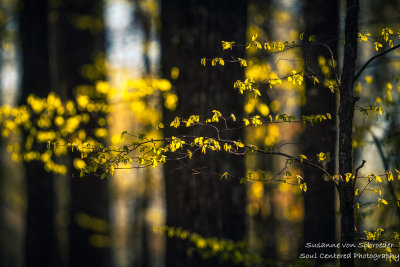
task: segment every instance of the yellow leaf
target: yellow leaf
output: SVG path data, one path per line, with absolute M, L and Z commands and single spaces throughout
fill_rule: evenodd
M 322 162 L 323 161 L 327 158 L 324 152 L 319 152 L 321 153 L 317 154 L 318 158 L 318 161 Z
M 86 167 L 86 165 L 85 161 L 81 160 L 83 159 L 75 158 L 73 162 L 73 165 L 75 169 L 80 170 Z
M 261 116 L 257 115 L 251 118 L 252 124 L 256 126 L 261 125 L 262 125 L 262 123 L 260 119 L 260 117 Z
M 258 105 L 257 108 L 259 111 L 263 116 L 267 116 L 269 113 L 269 109 L 267 105 L 263 103 L 262 103 Z
M 303 183 L 299 185 L 300 189 L 305 192 L 307 191 L 307 187 L 306 183 Z
M 384 46 L 378 42 L 373 43 L 375 44 L 375 47 L 376 51 L 380 50 L 378 49 Z
M 305 158 L 306 160 L 307 158 L 307 156 L 300 154 L 299 156 L 301 164 Z
M 395 232 L 394 233 L 394 239 L 396 240 L 400 238 L 400 237 L 399 233 Z
M 220 179 L 224 179 L 227 180 L 228 173 L 226 172 L 225 172 L 221 175 Z
M 240 66 L 244 67 L 247 66 L 247 61 L 245 59 L 239 58 L 238 59 L 240 63 Z
M 367 83 L 368 84 L 372 83 L 373 82 L 373 78 L 370 76 L 365 76 L 365 80 Z
M 271 50 L 271 46 L 269 42 L 266 42 L 264 45 L 264 49 L 267 50 Z
M 347 182 L 351 181 L 349 180 L 353 178 L 353 174 L 351 173 L 346 173 L 345 176 L 346 183 Z
M 212 66 L 216 66 L 217 63 L 220 63 L 221 58 L 217 57 L 211 60 L 213 61 L 211 62 Z
M 238 141 L 236 143 L 235 141 L 235 145 L 238 147 L 236 148 L 243 148 L 244 146 L 244 144 L 242 142 Z
M 388 171 L 386 172 L 387 176 L 388 182 L 390 182 L 394 180 L 392 172 L 389 171 L 388 173 Z
M 230 42 L 222 41 L 222 46 L 223 50 L 231 49 L 232 51 L 232 45 L 236 42 Z
M 170 127 L 178 128 L 180 124 L 180 121 L 178 117 L 177 117 L 170 123 Z
M 385 205 L 388 205 L 388 202 L 384 199 L 379 199 L 379 201 Z
M 232 146 L 227 144 L 226 142 L 224 145 L 224 150 L 228 152 L 230 152 L 232 147 Z
M 255 41 L 257 39 L 258 35 L 256 32 L 254 35 L 253 33 L 252 40 L 253 41 Z
M 201 61 L 201 65 L 206 66 L 206 58 L 202 58 Z

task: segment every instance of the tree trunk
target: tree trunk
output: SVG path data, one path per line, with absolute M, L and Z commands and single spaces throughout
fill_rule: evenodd
M 56 91 L 65 99 L 74 99 L 77 87 L 81 85 L 93 86 L 96 80 L 103 80 L 105 75 L 95 69 L 85 73 L 85 64 L 93 64 L 97 56 L 103 56 L 105 44 L 104 29 L 102 22 L 102 1 L 85 1 L 66 1 L 56 2 L 52 8 L 51 16 L 53 38 L 52 57 L 53 62 L 52 75 Z M 97 175 L 88 175 L 81 178 L 71 165 L 72 175 L 70 182 L 70 214 L 69 237 L 69 266 L 110 266 L 110 245 L 103 246 L 95 241 L 95 235 L 110 238 L 110 228 L 101 233 L 79 223 L 79 216 L 86 215 L 94 219 L 99 219 L 106 223 L 109 222 L 109 210 L 108 187 L 107 179 L 101 180 Z M 96 122 L 91 121 L 85 129 L 87 135 L 93 137 L 92 132 Z M 91 116 L 91 120 L 96 120 L 100 117 L 105 117 L 104 113 Z M 90 19 L 86 24 L 79 20 L 86 17 Z
M 261 257 L 274 260 L 277 259 L 277 241 L 279 221 L 276 216 L 276 204 L 273 200 L 275 185 L 270 183 L 265 183 L 264 186 L 263 195 L 258 213 L 254 215 L 249 215 L 249 249 L 253 252 L 258 253 Z M 257 25 L 266 36 L 268 40 L 272 40 L 274 28 L 273 19 L 274 6 L 272 4 L 272 0 L 266 0 L 262 1 L 248 1 L 248 15 L 249 13 L 248 23 Z M 253 169 L 259 169 L 273 173 L 277 168 L 272 157 L 265 157 L 257 158 L 257 164 Z M 270 104 L 272 100 L 268 94 L 261 94 L 260 99 L 263 103 Z M 264 140 L 260 140 L 260 142 L 254 145 L 262 147 L 264 146 Z M 256 19 L 262 16 L 265 18 L 261 23 Z M 261 263 L 255 266 L 263 266 L 263 263 Z M 252 133 L 248 131 L 247 136 L 251 135 Z M 250 203 L 248 199 L 246 203 Z
M 304 195 L 304 204 L 305 210 L 303 230 L 304 232 L 304 244 L 309 243 L 335 243 L 335 189 L 333 184 L 324 181 L 322 174 L 319 170 L 305 167 L 304 172 L 304 177 L 309 189 Z M 334 40 L 339 36 L 338 30 L 339 20 L 338 12 L 339 8 L 337 0 L 330 0 L 328 1 L 305 1 L 303 10 L 306 38 L 309 35 L 316 35 L 317 42 L 324 43 Z M 335 120 L 331 120 L 313 127 L 306 127 L 302 137 L 304 141 L 303 149 L 303 153 L 311 157 L 315 157 L 320 152 L 329 152 L 332 158 L 326 167 L 329 173 L 335 173 L 335 142 L 336 136 L 335 127 L 336 129 Z M 328 112 L 331 114 L 336 114 L 336 102 L 335 95 L 331 93 L 329 89 L 313 82 L 307 78 L 305 96 L 307 101 L 302 109 L 303 115 L 320 114 L 324 114 Z M 318 57 L 323 56 L 329 64 L 332 56 L 326 47 L 312 45 L 303 47 L 303 57 L 305 61 L 306 68 L 324 78 L 318 63 Z M 312 254 L 317 253 L 323 253 L 332 254 L 336 251 L 332 248 L 326 249 L 305 249 L 304 252 Z M 333 54 L 334 59 L 337 60 L 337 41 L 327 43 Z M 317 259 L 318 265 L 334 259 Z
M 344 61 L 343 66 L 340 89 L 339 124 L 339 174 L 344 178 L 346 173 L 353 173 L 352 139 L 352 127 L 354 112 L 354 106 L 357 99 L 353 95 L 354 76 L 355 72 L 357 53 L 358 16 L 359 6 L 359 0 L 348 0 L 346 8 L 345 33 Z M 353 246 L 355 240 L 354 227 L 354 188 L 352 182 L 346 182 L 342 180 L 339 183 L 338 189 L 339 193 L 341 221 L 341 254 L 351 254 L 350 259 L 340 259 L 340 266 L 354 266 L 353 254 L 355 250 Z M 346 245 L 351 245 L 347 249 Z
M 27 182 L 27 199 L 28 207 L 27 211 L 25 251 L 26 255 L 25 262 L 26 266 L 56 266 L 56 243 L 54 223 L 54 200 L 53 175 L 45 171 L 42 162 L 30 162 L 24 164 Z M 48 35 L 47 12 L 48 10 L 46 1 L 36 1 L 23 1 L 20 16 L 20 24 L 22 51 L 23 66 L 22 87 L 22 94 L 20 103 L 26 103 L 27 96 L 32 93 L 42 97 L 46 97 L 50 91 L 49 69 L 48 58 Z M 43 150 L 38 147 L 33 148 L 38 149 Z
M 226 118 L 233 112 L 239 119 L 243 114 L 243 98 L 233 88 L 234 81 L 243 78 L 243 72 L 237 64 L 233 65 L 226 64 L 225 68 L 200 66 L 200 59 L 204 57 L 210 59 L 222 54 L 221 40 L 245 43 L 247 1 L 177 1 L 162 1 L 161 16 L 162 26 L 161 47 L 162 57 L 161 61 L 163 78 L 170 78 L 171 68 L 176 67 L 180 69 L 179 77 L 172 82 L 179 99 L 176 112 L 164 111 L 165 137 L 176 135 L 183 132 L 173 130 L 168 126 L 175 116 L 189 116 L 193 114 L 200 115 L 200 120 L 211 117 L 213 108 L 219 110 Z M 245 172 L 244 159 L 220 152 L 216 153 L 207 152 L 206 156 L 196 156 L 189 162 L 190 168 L 201 168 L 202 174 L 193 175 L 192 171 L 176 162 L 168 162 L 165 166 L 167 221 L 168 226 L 179 227 L 206 237 L 224 238 L 237 241 L 245 239 L 245 207 L 246 197 L 245 186 L 235 179 L 221 180 L 215 173 L 227 172 L 238 177 L 243 177 Z M 231 266 L 231 262 L 224 262 L 218 258 L 205 259 L 195 252 L 192 257 L 188 256 L 187 248 L 194 245 L 176 238 L 167 238 L 167 266 Z M 215 132 L 192 128 L 184 132 L 188 134 L 204 135 L 215 138 Z M 244 140 L 243 129 L 222 137 L 234 140 Z M 243 57 L 244 53 L 243 48 L 233 49 L 234 57 Z

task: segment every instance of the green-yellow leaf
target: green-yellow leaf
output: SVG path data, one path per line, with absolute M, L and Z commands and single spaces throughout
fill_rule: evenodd
M 231 49 L 232 51 L 232 45 L 236 42 L 232 42 L 222 41 L 222 46 L 223 50 Z
M 238 58 L 239 62 L 240 62 L 240 66 L 244 67 L 247 66 L 247 61 L 246 60 L 242 58 Z
M 301 164 L 305 158 L 306 160 L 307 158 L 307 156 L 300 154 L 299 157 Z
M 388 202 L 384 199 L 379 199 L 379 203 L 380 202 L 385 205 L 388 205 Z
M 378 51 L 379 49 L 380 48 L 384 46 L 380 43 L 378 42 L 373 43 L 375 44 L 375 50 Z
M 390 182 L 394 180 L 392 172 L 388 171 L 386 172 L 387 176 L 388 182 Z
M 170 123 L 170 127 L 178 128 L 180 124 L 180 121 L 178 117 L 174 117 L 176 118 Z

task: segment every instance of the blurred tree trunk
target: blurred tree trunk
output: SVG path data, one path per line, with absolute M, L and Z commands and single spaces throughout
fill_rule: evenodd
M 358 22 L 359 0 L 347 0 L 346 8 L 345 31 L 345 40 L 342 75 L 340 82 L 339 126 L 339 173 L 343 178 L 346 173 L 353 173 L 353 150 L 352 146 L 353 138 L 352 134 L 353 128 L 354 107 L 358 97 L 354 96 L 354 83 L 358 44 L 357 36 L 358 32 Z M 355 240 L 354 205 L 354 187 L 353 183 L 347 183 L 340 179 L 338 187 L 340 205 L 341 225 L 341 240 L 342 248 L 340 252 L 342 254 L 355 253 L 355 247 L 343 248 L 343 244 L 354 244 Z M 354 260 L 351 256 L 350 259 L 340 258 L 340 266 L 354 266 Z
M 172 68 L 179 68 L 179 77 L 171 81 L 179 99 L 176 111 L 164 110 L 165 137 L 179 133 L 168 126 L 175 116 L 187 116 L 198 114 L 201 120 L 211 116 L 211 110 L 218 109 L 226 118 L 233 112 L 239 119 L 243 114 L 243 98 L 233 88 L 233 82 L 243 78 L 243 71 L 238 64 L 226 64 L 224 68 L 199 65 L 202 57 L 210 59 L 222 54 L 221 40 L 245 44 L 247 1 L 179 1 L 162 1 L 161 12 L 162 34 L 161 32 L 162 71 L 163 77 L 169 79 Z M 167 226 L 179 227 L 204 236 L 230 239 L 235 241 L 244 240 L 246 231 L 245 218 L 246 187 L 234 179 L 220 180 L 216 173 L 228 172 L 237 177 L 243 177 L 245 172 L 244 159 L 220 152 L 216 153 L 209 152 L 204 156 L 196 156 L 189 162 L 190 168 L 201 168 L 202 174 L 193 175 L 192 171 L 177 162 L 168 162 L 164 169 L 166 186 Z M 232 262 L 224 262 L 217 258 L 204 259 L 195 251 L 192 257 L 188 256 L 187 249 L 194 245 L 174 237 L 167 238 L 167 266 L 231 266 Z M 181 133 L 215 137 L 215 132 L 204 129 L 180 130 Z M 240 130 L 220 137 L 235 140 L 244 140 L 244 132 Z M 236 57 L 244 57 L 243 47 L 232 51 Z
M 276 205 L 273 199 L 274 190 L 277 185 L 269 183 L 264 183 L 263 198 L 258 212 L 254 215 L 250 215 L 251 224 L 250 229 L 252 237 L 250 237 L 251 246 L 250 249 L 255 252 L 260 254 L 263 258 L 270 259 L 276 259 L 277 255 L 277 232 L 279 223 L 275 215 Z M 272 4 L 272 0 L 265 0 L 261 1 L 257 0 L 249 0 L 248 17 L 249 24 L 256 24 L 266 35 L 268 40 L 273 40 L 273 13 L 275 8 Z M 258 157 L 255 169 L 259 169 L 273 173 L 277 167 L 272 157 Z M 260 99 L 263 103 L 270 104 L 272 100 L 268 94 L 262 93 Z M 262 147 L 264 146 L 264 140 L 255 145 Z M 264 18 L 261 23 L 256 20 L 261 16 Z M 252 133 L 247 133 L 248 137 Z M 262 266 L 262 263 L 256 266 Z
M 53 62 L 52 75 L 55 88 L 64 99 L 74 99 L 77 87 L 81 85 L 86 85 L 88 89 L 94 91 L 95 80 L 104 80 L 104 75 L 101 64 L 105 45 L 104 29 L 102 15 L 103 10 L 102 1 L 70 1 L 55 2 L 52 8 L 51 17 L 53 38 L 52 57 Z M 104 231 L 99 232 L 85 224 L 79 223 L 79 218 L 90 218 L 94 224 L 96 218 L 104 222 L 109 222 L 109 211 L 108 184 L 107 179 L 101 179 L 95 175 L 90 175 L 80 178 L 72 166 L 72 176 L 70 182 L 70 214 L 69 237 L 69 266 L 110 266 L 110 249 L 109 244 L 101 242 L 110 238 L 109 227 Z M 84 129 L 88 136 L 94 137 L 92 133 L 95 124 L 94 120 L 106 115 L 97 114 L 92 117 L 88 127 Z M 95 60 L 97 64 L 90 67 L 86 64 L 94 64 Z M 95 237 L 106 238 L 100 240 Z
M 335 243 L 335 189 L 333 183 L 325 182 L 320 171 L 313 168 L 304 168 L 304 177 L 309 189 L 304 195 L 305 214 L 304 219 L 304 243 Z M 316 42 L 327 43 L 333 54 L 334 59 L 337 60 L 337 39 L 339 35 L 339 4 L 337 0 L 322 1 L 324 0 L 315 1 L 307 0 L 304 4 L 303 14 L 304 18 L 306 38 L 310 35 L 316 35 Z M 330 152 L 331 158 L 326 167 L 329 173 L 335 173 L 335 145 L 336 141 L 335 120 L 331 119 L 323 124 L 312 127 L 306 127 L 302 137 L 304 144 L 304 152 L 307 156 L 315 158 L 318 153 L 323 152 Z M 336 114 L 336 99 L 335 95 L 331 93 L 329 89 L 313 82 L 307 78 L 306 83 L 306 102 L 302 110 L 302 115 L 321 114 L 329 113 Z M 303 55 L 306 65 L 305 67 L 317 74 L 320 80 L 324 76 L 321 72 L 317 57 L 321 56 L 325 58 L 328 65 L 332 56 L 326 47 L 314 46 L 308 46 L 303 49 Z M 334 253 L 335 249 L 306 249 L 307 253 L 323 252 L 330 254 Z M 330 259 L 317 259 L 318 265 Z M 332 73 L 330 77 L 333 78 Z
M 28 207 L 27 211 L 25 251 L 26 255 L 25 262 L 26 266 L 56 266 L 56 243 L 54 223 L 54 190 L 53 175 L 44 170 L 43 163 L 39 162 L 24 163 L 27 182 L 27 199 Z M 50 87 L 48 55 L 48 25 L 47 21 L 48 13 L 47 1 L 42 1 L 33 0 L 29 1 L 23 1 L 20 13 L 20 26 L 22 50 L 23 71 L 22 82 L 22 94 L 20 103 L 26 103 L 27 96 L 33 93 L 38 96 L 46 97 L 50 91 Z M 37 147 L 37 149 L 44 150 Z
M 152 255 L 150 244 L 150 228 L 146 218 L 146 214 L 150 204 L 152 193 L 151 183 L 154 173 L 147 171 L 138 178 L 141 179 L 144 189 L 142 194 L 137 194 L 136 198 L 137 204 L 134 211 L 134 221 L 131 225 L 132 237 L 138 239 L 133 248 L 137 255 L 134 257 L 133 266 L 149 267 L 151 263 L 150 255 Z M 151 77 L 150 44 L 151 46 L 151 35 L 154 29 L 152 29 L 152 20 L 151 13 L 144 7 L 140 0 L 132 0 L 134 7 L 133 21 L 134 27 L 137 27 L 143 35 L 141 39 L 143 50 L 142 61 L 143 59 L 144 67 L 141 72 L 144 77 Z

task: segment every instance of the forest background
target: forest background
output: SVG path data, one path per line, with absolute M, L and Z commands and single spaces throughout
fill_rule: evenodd
M 1 142 L 1 266 L 233 266 L 336 265 L 333 259 L 300 259 L 301 254 L 334 253 L 336 249 L 306 248 L 307 243 L 337 243 L 341 240 L 339 202 L 334 182 L 358 179 L 352 189 L 356 244 L 368 241 L 392 242 L 397 248 L 400 216 L 398 179 L 400 135 L 397 104 L 400 90 L 399 69 L 400 7 L 398 1 L 363 1 L 360 5 L 357 36 L 358 52 L 354 90 L 356 96 L 355 113 L 351 130 L 354 161 L 353 176 L 334 177 L 339 173 L 339 78 L 343 67 L 346 6 L 345 1 L 160 1 L 10 1 L 2 0 L 0 16 Z M 377 265 L 372 259 L 356 260 L 355 265 Z M 384 248 L 368 252 L 377 254 L 398 253 Z M 214 137 L 204 143 L 196 137 Z M 377 262 L 383 266 L 392 263 L 382 259 Z M 153 140 L 162 140 L 166 146 L 156 144 Z M 156 150 L 168 147 L 168 151 Z

